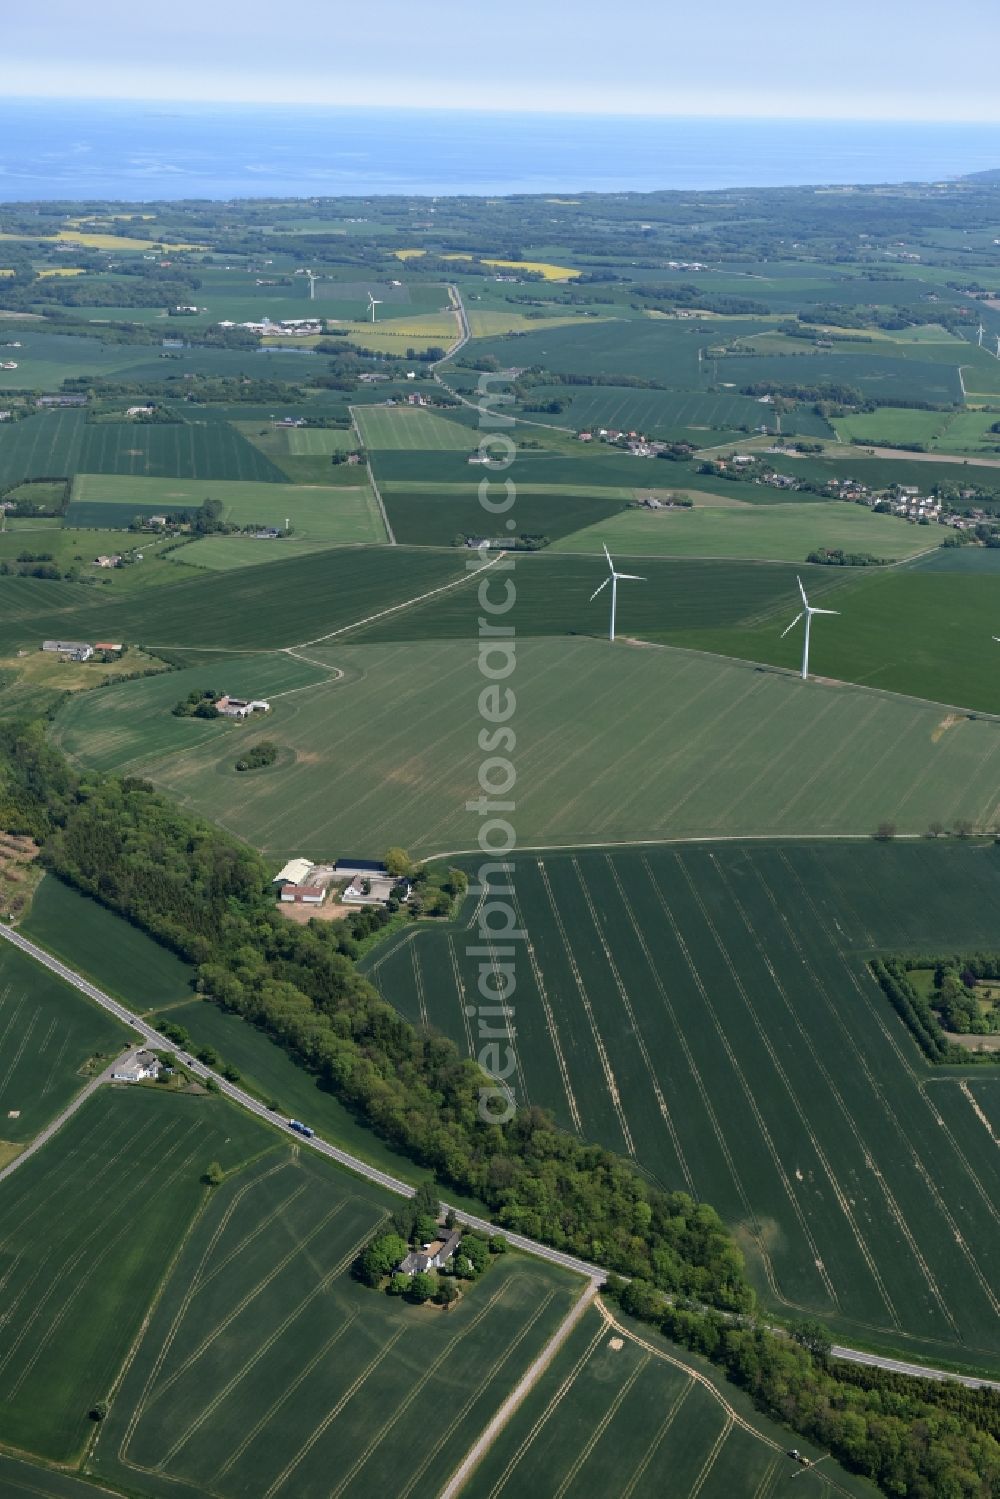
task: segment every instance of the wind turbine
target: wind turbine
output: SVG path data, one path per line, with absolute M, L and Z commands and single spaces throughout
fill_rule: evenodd
M 375 308 L 379 305 L 381 305 L 381 299 L 375 299 L 371 293 L 368 293 L 371 312 L 371 319 L 373 323 L 376 321 Z
M 592 602 L 610 581 L 611 587 L 611 607 L 609 640 L 613 643 L 615 639 L 617 584 L 618 580 L 646 581 L 641 576 L 622 573 L 616 571 L 606 545 L 603 545 L 609 568 L 609 575 L 599 586 L 591 596 Z
M 801 676 L 804 681 L 808 679 L 808 666 L 811 620 L 813 616 L 818 614 L 831 615 L 839 614 L 839 611 L 818 608 L 810 606 L 800 577 L 796 577 L 804 607 L 782 634 L 781 638 L 785 637 L 799 622 L 804 616 L 805 620 L 804 644 L 802 661 Z
M 984 325 L 980 323 L 977 330 L 978 336 L 978 346 L 982 347 L 985 330 Z
M 309 283 L 309 300 L 315 300 L 315 284 L 317 277 L 312 271 L 307 269 L 305 273 Z

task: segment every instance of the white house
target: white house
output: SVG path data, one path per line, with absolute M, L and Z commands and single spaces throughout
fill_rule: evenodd
M 116 1065 L 111 1075 L 114 1081 L 136 1082 L 157 1076 L 160 1066 L 159 1060 L 153 1052 L 142 1050 L 128 1055 Z

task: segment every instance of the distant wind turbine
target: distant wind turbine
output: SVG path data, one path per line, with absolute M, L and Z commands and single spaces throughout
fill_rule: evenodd
M 309 283 L 309 300 L 315 300 L 315 284 L 317 277 L 312 271 L 307 269 L 305 273 Z
M 818 608 L 809 605 L 808 601 L 801 579 L 797 577 L 798 585 L 804 607 L 782 634 L 782 639 L 805 617 L 804 641 L 801 674 L 803 681 L 808 679 L 808 670 L 810 635 L 811 620 L 813 616 L 818 614 L 831 615 L 839 614 L 839 611 Z
M 611 606 L 609 640 L 613 643 L 615 639 L 616 617 L 617 584 L 618 580 L 646 581 L 641 576 L 622 573 L 616 571 L 608 550 L 605 544 L 604 549 L 609 568 L 609 575 L 592 594 L 590 601 L 594 600 L 601 591 L 610 583 L 611 587 Z
M 977 330 L 978 338 L 978 346 L 982 347 L 985 330 L 984 325 L 980 323 Z
M 375 308 L 379 305 L 381 305 L 381 299 L 375 299 L 371 293 L 368 293 L 371 312 L 371 320 L 374 324 L 376 320 Z

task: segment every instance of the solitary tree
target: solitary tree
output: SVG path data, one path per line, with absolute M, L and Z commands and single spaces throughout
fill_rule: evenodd
M 209 1165 L 203 1175 L 202 1181 L 209 1186 L 218 1186 L 224 1181 L 224 1171 L 219 1162 L 213 1161 Z
M 888 842 L 895 838 L 896 834 L 896 823 L 889 821 L 884 821 L 879 823 L 874 835 L 876 840 L 882 842 Z

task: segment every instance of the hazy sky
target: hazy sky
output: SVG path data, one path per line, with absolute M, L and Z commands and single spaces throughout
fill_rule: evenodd
M 400 105 L 615 112 L 972 120 L 1000 120 L 1000 100 L 988 71 L 1000 37 L 1000 4 L 995 0 L 813 0 L 619 0 L 501 0 L 497 5 L 468 0 L 332 0 L 174 0 L 154 5 L 135 0 L 101 0 L 95 8 L 73 0 L 7 6 L 2 28 L 3 85 L 6 94 Z

